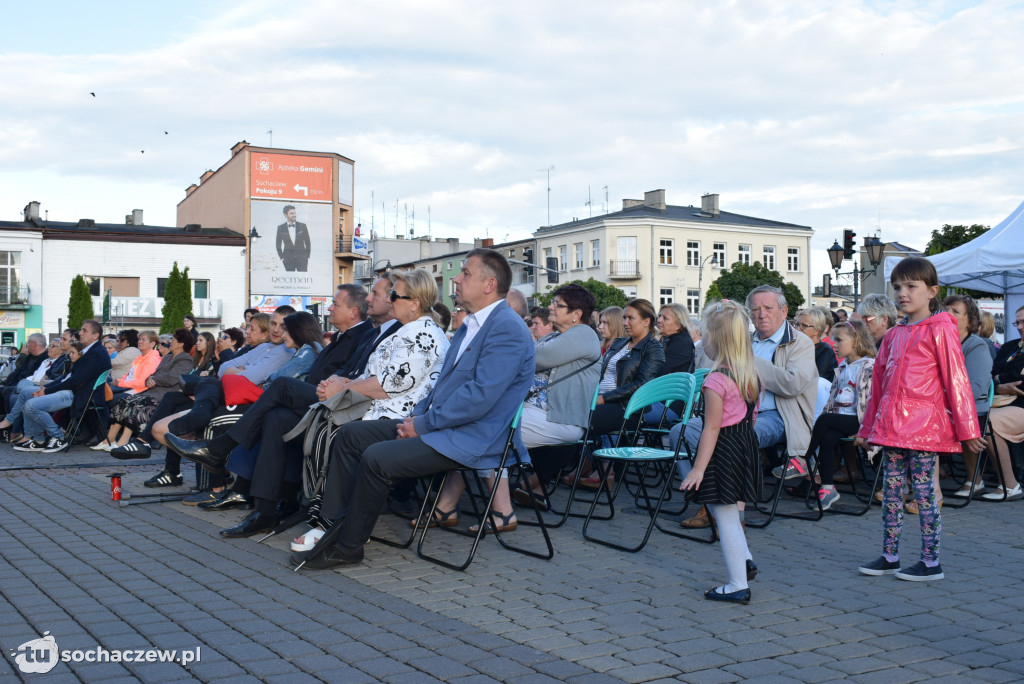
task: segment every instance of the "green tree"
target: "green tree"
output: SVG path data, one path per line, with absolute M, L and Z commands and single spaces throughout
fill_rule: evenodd
M 610 306 L 624 307 L 630 300 L 623 291 L 618 288 L 600 281 L 591 278 L 586 281 L 574 280 L 570 282 L 581 286 L 590 291 L 596 298 L 598 312 Z M 550 306 L 553 296 L 553 291 L 562 285 L 552 286 L 552 291 L 538 296 L 537 298 L 541 306 Z
M 929 256 L 945 252 L 967 243 L 988 231 L 990 227 L 979 224 L 973 224 L 969 226 L 944 224 L 941 229 L 932 231 L 931 238 L 925 248 L 925 254 Z M 994 297 L 992 293 L 961 288 L 941 287 L 939 295 L 940 302 L 948 295 L 956 293 L 970 296 L 976 299 L 984 298 L 988 299 Z
M 804 303 L 804 298 L 797 286 L 787 281 L 776 271 L 767 269 L 759 261 L 749 265 L 736 261 L 730 268 L 723 270 L 718 278 L 710 284 L 705 304 L 720 299 L 728 299 L 743 303 L 750 291 L 763 284 L 781 288 L 786 299 L 790 313 L 795 313 Z
M 187 266 L 183 272 L 179 270 L 177 262 L 175 261 L 164 288 L 164 304 L 162 310 L 163 319 L 161 324 L 160 333 L 170 333 L 181 327 L 184 316 L 192 312 L 191 286 Z
M 72 281 L 70 288 L 70 295 L 68 305 L 68 320 L 67 327 L 76 330 L 80 328 L 83 321 L 94 318 L 93 302 L 90 293 L 89 288 L 82 275 L 76 275 Z

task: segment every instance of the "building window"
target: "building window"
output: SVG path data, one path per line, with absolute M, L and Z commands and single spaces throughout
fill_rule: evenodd
M 700 243 L 696 241 L 687 241 L 687 266 L 701 266 L 701 256 Z
M 721 242 L 715 242 L 713 245 L 713 255 L 712 266 L 716 268 L 725 268 L 726 264 L 726 244 Z
M 700 290 L 696 289 L 687 289 L 687 295 L 686 304 L 688 311 L 695 314 L 700 311 Z
M 738 261 L 743 264 L 749 266 L 751 263 L 751 246 L 742 244 L 738 246 Z
M 764 259 L 764 266 L 769 270 L 775 270 L 775 246 L 765 246 L 763 251 Z
M 568 271 L 568 249 L 567 245 L 559 246 L 559 270 L 563 272 Z
M 102 277 L 94 276 L 82 276 L 89 289 L 91 296 L 96 297 L 102 296 L 103 291 L 102 286 Z M 158 279 L 158 290 L 162 292 L 162 287 L 159 285 L 161 280 L 166 283 L 167 278 Z M 158 294 L 158 296 L 162 296 L 162 294 Z
M 789 272 L 796 272 L 800 271 L 800 251 L 799 247 L 788 247 L 788 260 L 787 264 Z
M 434 272 L 436 273 L 438 269 L 438 265 L 435 263 L 436 264 L 432 264 L 432 272 Z
M 18 290 L 20 286 L 20 269 L 21 253 L 12 251 L 0 251 L 0 302 L 8 302 L 16 300 L 18 296 Z
M 515 257 L 515 249 L 509 249 L 507 255 L 509 259 L 514 259 Z
M 548 266 L 548 259 L 552 257 L 552 248 L 544 248 L 544 263 L 541 265 Z
M 634 236 L 630 237 L 620 237 L 617 239 L 618 255 L 618 259 L 623 260 L 631 260 L 635 261 L 637 258 L 637 238 Z
M 634 300 L 637 296 L 637 290 L 636 286 L 630 286 L 626 287 L 620 288 L 627 297 Z
M 576 269 L 582 269 L 584 262 L 584 247 L 583 243 L 574 243 L 574 260 Z
M 193 288 L 193 299 L 208 299 L 210 296 L 209 280 L 193 280 L 191 281 Z
M 674 288 L 660 288 L 660 294 L 659 298 L 660 304 L 663 307 L 674 302 Z
M 447 264 L 447 268 L 449 271 L 453 269 L 453 264 L 454 262 L 450 260 Z
M 659 263 L 662 265 L 674 265 L 674 240 L 670 239 L 660 239 L 659 244 Z
M 600 240 L 591 240 L 591 259 L 592 261 L 591 266 L 594 267 L 600 266 Z

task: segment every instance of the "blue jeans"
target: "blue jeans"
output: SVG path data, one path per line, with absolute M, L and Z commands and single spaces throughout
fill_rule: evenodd
M 69 390 L 63 390 L 54 393 L 32 398 L 25 402 L 23 412 L 25 435 L 38 442 L 42 442 L 48 437 L 54 437 L 63 438 L 63 433 L 52 418 L 51 413 L 71 406 L 73 402 L 73 392 Z
M 758 445 L 762 449 L 773 446 L 781 442 L 785 434 L 785 427 L 778 410 L 770 410 L 758 413 L 754 426 L 758 441 Z M 690 454 L 696 459 L 697 448 L 703 427 L 702 418 L 696 417 L 690 420 L 686 427 L 684 435 Z M 677 425 L 670 431 L 670 440 L 673 450 L 679 442 L 682 425 Z M 690 471 L 690 462 L 680 461 L 676 464 L 682 478 Z
M 666 410 L 664 403 L 660 402 L 656 402 L 650 406 L 643 416 L 644 423 L 651 425 L 658 425 L 661 423 L 663 412 L 665 417 L 665 424 L 677 423 L 681 418 L 675 412 L 670 409 Z
M 22 432 L 22 414 L 25 402 L 32 398 L 35 391 L 40 387 L 30 380 L 26 379 L 20 381 L 16 386 L 15 393 L 16 398 L 13 403 L 12 410 L 7 414 L 6 418 L 12 425 L 12 432 Z

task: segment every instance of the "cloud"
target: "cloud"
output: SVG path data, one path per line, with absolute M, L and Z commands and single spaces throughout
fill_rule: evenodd
M 9 216 L 31 199 L 41 199 L 70 220 L 82 212 L 65 202 L 85 187 L 107 203 L 88 204 L 97 219 L 115 220 L 130 206 L 146 205 L 147 220 L 174 222 L 174 206 L 204 170 L 222 165 L 238 139 L 274 146 L 338 152 L 356 160 L 356 208 L 366 226 L 375 202 L 416 205 L 418 226 L 429 204 L 435 236 L 474 237 L 483 226 L 521 238 L 548 220 L 545 168 L 551 166 L 551 221 L 561 222 L 603 208 L 618 209 L 622 198 L 665 187 L 671 204 L 695 204 L 703 192 L 720 192 L 723 210 L 812 226 L 818 231 L 813 250 L 827 246 L 843 226 L 866 232 L 881 221 L 883 235 L 921 246 L 932 228 L 947 222 L 995 223 L 1019 203 L 1024 174 L 1019 163 L 1024 117 L 1024 57 L 1018 39 L 1024 32 L 1024 8 L 1015 2 L 939 3 L 811 2 L 525 2 L 508 4 L 404 1 L 338 3 L 325 1 L 284 7 L 271 2 L 198 5 L 168 33 L 152 32 L 152 43 L 130 50 L 113 43 L 73 54 L 58 53 L 62 41 L 33 42 L 30 49 L 0 54 L 0 169 L 0 202 Z

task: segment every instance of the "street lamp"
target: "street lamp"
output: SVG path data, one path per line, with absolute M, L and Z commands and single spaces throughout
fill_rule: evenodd
M 250 306 L 252 302 L 251 294 L 251 257 L 252 241 L 261 238 L 254 225 L 248 235 L 248 243 L 245 251 L 247 259 L 246 279 L 247 291 L 247 298 L 246 307 Z
M 703 271 L 704 267 L 708 260 L 711 260 L 713 266 L 718 266 L 717 255 L 718 254 L 714 253 L 709 256 L 704 258 L 700 265 L 698 287 L 699 297 L 702 293 L 702 281 Z
M 864 248 L 867 253 L 872 270 L 861 270 L 857 259 L 851 257 L 854 261 L 854 267 L 852 272 L 838 273 L 846 256 L 846 249 L 836 241 L 826 250 L 832 267 L 837 278 L 841 276 L 852 276 L 854 288 L 854 309 L 859 303 L 860 296 L 859 287 L 861 280 L 876 274 L 878 266 L 881 262 L 886 244 L 876 237 L 865 238 Z

